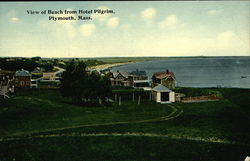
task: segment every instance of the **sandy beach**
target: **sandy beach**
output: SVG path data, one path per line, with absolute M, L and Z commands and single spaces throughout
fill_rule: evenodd
M 103 70 L 117 66 L 126 65 L 127 64 L 134 63 L 136 62 L 125 62 L 123 63 L 119 63 L 105 64 L 94 66 L 89 69 L 93 70 L 97 70 L 98 71 Z

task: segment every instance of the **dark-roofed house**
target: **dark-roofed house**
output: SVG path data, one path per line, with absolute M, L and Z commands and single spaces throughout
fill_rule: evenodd
M 140 71 L 137 69 L 136 71 L 132 71 L 128 77 L 129 81 L 129 85 L 132 87 L 149 87 L 150 85 L 150 80 L 149 82 L 148 78 L 146 74 L 146 71 Z
M 128 79 L 129 73 L 127 72 L 118 71 L 116 72 L 111 72 L 107 74 L 107 75 L 110 79 L 112 85 L 127 86 L 129 86 L 129 82 Z
M 29 71 L 23 69 L 21 70 L 16 71 L 15 76 L 15 87 L 20 88 L 30 88 L 31 84 L 31 75 Z
M 168 103 L 175 102 L 175 92 L 160 84 L 158 85 L 152 89 L 152 99 L 156 101 L 158 103 Z
M 148 77 L 146 75 L 146 71 L 139 71 L 137 68 L 136 70 L 131 72 L 130 74 L 133 75 L 144 77 Z
M 152 80 L 153 86 L 157 86 L 157 85 L 161 84 L 165 86 L 170 89 L 176 88 L 175 87 L 175 83 L 176 79 L 174 73 L 167 70 L 165 71 L 167 72 L 155 72 L 152 77 Z

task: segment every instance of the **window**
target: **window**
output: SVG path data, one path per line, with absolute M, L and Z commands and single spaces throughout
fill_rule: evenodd
M 31 83 L 28 81 L 26 81 L 26 85 L 29 85 Z
M 24 81 L 20 81 L 20 85 L 23 86 L 24 85 Z

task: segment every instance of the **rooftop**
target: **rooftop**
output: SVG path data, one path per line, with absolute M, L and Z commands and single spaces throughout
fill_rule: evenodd
M 171 90 L 164 86 L 160 84 L 158 85 L 152 89 L 153 91 L 162 92 L 170 92 Z
M 15 72 L 15 76 L 31 76 L 30 72 L 26 70 L 22 69 L 23 70 L 19 70 Z
M 166 72 L 155 72 L 153 75 L 153 77 L 160 79 L 163 79 L 167 77 L 171 77 L 170 76 L 174 79 L 175 79 L 175 77 L 174 73 L 167 70 Z

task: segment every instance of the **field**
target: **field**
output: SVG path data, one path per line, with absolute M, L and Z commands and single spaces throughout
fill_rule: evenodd
M 109 107 L 82 107 L 70 104 L 68 100 L 61 97 L 56 89 L 44 90 L 30 90 L 19 93 L 10 99 L 1 102 L 0 115 L 1 130 L 0 133 L 0 161 L 15 160 L 71 160 L 112 161 L 123 160 L 158 161 L 164 160 L 175 161 L 233 161 L 244 160 L 245 156 L 250 155 L 250 117 L 249 119 L 250 112 L 248 99 L 250 98 L 250 89 L 212 89 L 222 94 L 221 101 L 209 102 L 191 103 L 157 104 L 148 100 L 147 95 L 142 96 L 139 91 L 135 94 L 135 98 L 141 95 L 142 99 L 139 105 L 136 99 L 132 102 L 131 95 L 131 90 L 124 90 L 116 91 L 117 95 L 123 93 L 122 98 L 122 104 L 114 103 Z M 191 91 L 194 93 L 195 89 Z

